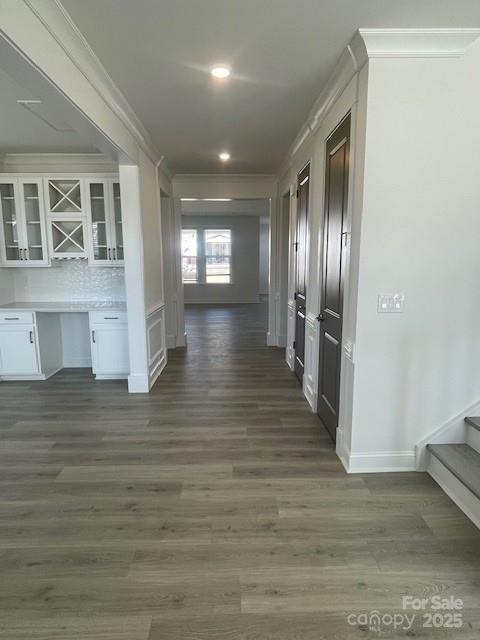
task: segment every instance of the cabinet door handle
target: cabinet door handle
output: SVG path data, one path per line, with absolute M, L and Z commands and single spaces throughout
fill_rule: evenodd
M 116 260 L 116 248 L 114 248 L 112 249 L 113 253 L 113 259 Z
M 117 320 L 120 318 L 116 317 L 104 317 L 105 320 Z
M 93 329 L 92 332 L 92 342 L 95 343 L 96 343 L 95 335 L 95 331 Z
M 108 248 L 108 260 L 111 260 L 111 248 Z
M 31 329 L 29 333 L 30 343 L 32 344 L 34 343 L 33 332 Z
M 21 318 L 17 317 L 5 317 L 4 320 L 9 321 L 13 321 L 18 320 Z
M 23 250 L 21 247 L 19 250 L 19 259 L 21 260 L 25 259 L 23 257 Z

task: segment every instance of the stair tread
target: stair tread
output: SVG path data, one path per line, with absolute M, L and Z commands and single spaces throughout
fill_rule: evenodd
M 428 444 L 427 448 L 438 460 L 444 464 L 446 468 L 458 478 L 476 497 L 480 499 L 480 454 L 467 444 Z
M 465 418 L 465 422 L 474 428 L 480 431 L 480 417 L 479 417 L 473 416 L 475 417 L 467 417 Z

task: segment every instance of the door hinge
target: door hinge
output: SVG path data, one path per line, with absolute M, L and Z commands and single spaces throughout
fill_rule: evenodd
M 294 243 L 295 251 L 296 252 L 298 252 L 298 242 L 296 242 Z
M 296 195 L 297 199 L 300 198 L 300 189 L 297 188 Z
M 298 299 L 297 298 L 297 293 L 294 293 L 294 300 Z
M 295 351 L 296 345 L 296 341 L 293 341 L 293 348 Z

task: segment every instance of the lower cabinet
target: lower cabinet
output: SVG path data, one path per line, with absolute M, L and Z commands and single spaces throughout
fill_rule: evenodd
M 40 365 L 37 346 L 35 326 L 8 325 L 0 324 L 0 376 L 35 376 L 40 374 Z
M 61 321 L 61 312 L 33 312 L 12 309 L 7 311 L 0 310 L 0 380 L 45 380 L 65 366 L 65 357 L 63 343 L 74 336 L 65 335 L 65 327 Z M 86 331 L 83 339 L 78 342 L 84 352 L 85 359 L 89 360 L 91 351 L 92 369 L 96 379 L 118 379 L 127 378 L 129 373 L 128 328 L 125 311 L 111 311 L 107 312 L 91 311 L 89 315 L 90 345 Z
M 129 368 L 128 331 L 125 314 L 121 313 L 115 315 L 92 312 L 90 316 L 90 327 L 92 362 L 92 369 L 97 379 L 111 379 L 128 377 Z

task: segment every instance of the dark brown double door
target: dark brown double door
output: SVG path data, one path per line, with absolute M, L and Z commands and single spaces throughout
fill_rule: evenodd
M 305 342 L 306 296 L 307 243 L 307 225 L 309 194 L 309 188 L 310 168 L 308 164 L 298 175 L 297 198 L 297 219 L 295 243 L 295 307 L 295 341 L 294 345 L 295 359 L 295 372 L 300 382 L 303 380 L 304 368 Z
M 321 279 L 321 310 L 318 317 L 320 330 L 319 343 L 318 398 L 317 412 L 331 436 L 335 441 L 338 424 L 342 349 L 343 295 L 345 246 L 347 238 L 346 228 L 348 200 L 348 182 L 350 158 L 350 115 L 348 115 L 329 137 L 326 144 L 325 199 L 323 233 L 323 255 Z

